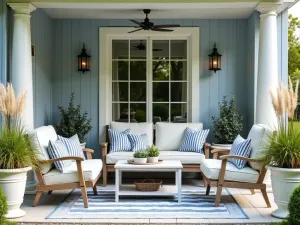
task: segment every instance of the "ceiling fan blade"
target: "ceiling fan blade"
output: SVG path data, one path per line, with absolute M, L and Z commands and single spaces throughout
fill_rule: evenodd
M 167 24 L 163 25 L 155 25 L 154 28 L 163 28 L 176 27 L 180 27 L 180 25 L 178 24 Z
M 129 20 L 132 22 L 140 26 L 144 26 L 145 25 L 135 20 Z
M 155 31 L 167 32 L 171 32 L 175 30 L 168 29 L 166 29 L 156 28 L 154 27 L 150 30 Z
M 139 29 L 128 32 L 129 33 L 131 33 L 136 32 L 144 29 L 141 28 Z

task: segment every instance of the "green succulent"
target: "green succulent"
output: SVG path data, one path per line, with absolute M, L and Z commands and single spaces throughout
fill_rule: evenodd
M 133 158 L 147 158 L 148 156 L 148 155 L 146 151 L 138 151 L 136 152 L 135 152 L 133 156 L 135 157 Z
M 146 149 L 146 150 L 148 154 L 148 157 L 158 157 L 159 155 L 159 149 L 154 145 L 150 146 Z

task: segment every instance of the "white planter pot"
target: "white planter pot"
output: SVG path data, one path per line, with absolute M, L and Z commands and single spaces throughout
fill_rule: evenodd
M 143 164 L 147 163 L 147 158 L 134 158 L 134 162 L 138 164 Z
M 21 210 L 20 207 L 23 202 L 24 195 L 27 177 L 27 172 L 33 168 L 30 167 L 25 167 L 27 168 L 15 169 L 0 169 L 0 187 L 3 189 L 4 193 L 7 197 L 8 209 L 8 213 L 5 218 L 16 218 L 24 216 L 26 214 L 25 211 Z
M 289 213 L 288 210 L 288 205 L 289 199 L 292 193 L 296 187 L 300 185 L 300 169 L 291 169 L 272 167 L 268 167 L 269 170 L 270 168 L 271 174 L 271 180 L 275 203 L 277 204 L 278 208 L 278 209 L 272 212 L 272 216 L 283 219 L 287 217 Z
M 86 142 L 82 143 L 80 143 L 81 148 L 84 149 L 86 145 Z
M 158 161 L 158 157 L 148 157 L 147 160 L 148 163 L 157 163 Z

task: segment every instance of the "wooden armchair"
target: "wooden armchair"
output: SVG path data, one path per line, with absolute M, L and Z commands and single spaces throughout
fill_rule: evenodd
M 39 153 L 39 159 L 40 165 L 35 171 L 39 184 L 37 185 L 36 190 L 37 192 L 32 206 L 36 206 L 40 198 L 44 192 L 48 192 L 49 195 L 55 190 L 61 190 L 77 188 L 81 188 L 82 196 L 85 208 L 88 208 L 87 187 L 93 187 L 94 194 L 97 195 L 97 191 L 96 184 L 101 175 L 102 167 L 102 160 L 98 159 L 92 159 L 92 153 L 94 153 L 94 150 L 86 148 L 82 150 L 86 153 L 86 160 L 80 157 L 65 157 L 53 159 L 49 159 L 49 157 L 47 153 L 47 149 L 49 140 L 56 140 L 57 136 L 55 131 L 52 126 L 46 126 L 35 129 L 32 135 L 34 142 L 36 148 Z M 74 162 L 62 173 L 53 167 L 53 163 L 62 160 L 74 160 Z
M 264 141 L 265 141 L 269 131 L 267 128 L 262 125 L 254 125 L 251 130 L 248 136 L 251 140 L 251 146 L 252 150 L 250 158 L 246 158 L 241 156 L 233 155 L 225 155 L 229 153 L 229 150 L 223 149 L 215 149 L 211 151 L 213 154 L 213 159 L 203 159 L 200 165 L 201 172 L 207 184 L 207 188 L 206 193 L 208 195 L 211 187 L 217 187 L 217 191 L 216 195 L 215 206 L 218 207 L 221 199 L 222 191 L 222 187 L 234 188 L 249 189 L 253 194 L 255 189 L 260 189 L 267 206 L 271 207 L 267 194 L 266 189 L 266 185 L 263 183 L 266 172 L 267 171 L 263 164 L 262 160 L 256 158 L 263 149 Z M 242 169 L 238 169 L 233 163 L 226 161 L 231 158 L 241 159 L 247 161 L 247 166 Z M 219 153 L 222 153 L 223 155 L 219 157 Z

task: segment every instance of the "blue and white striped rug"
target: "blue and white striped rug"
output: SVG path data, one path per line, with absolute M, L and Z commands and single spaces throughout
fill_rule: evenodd
M 89 208 L 83 208 L 83 201 L 80 194 L 80 190 L 73 190 L 69 196 L 52 212 L 47 217 L 47 219 L 102 219 L 149 219 L 175 219 L 184 218 L 207 219 L 211 218 L 218 219 L 248 219 L 248 217 L 242 209 L 225 188 L 222 197 L 222 201 L 219 207 L 214 207 L 215 195 L 215 191 L 211 191 L 209 196 L 205 196 L 205 188 L 201 187 L 196 190 L 182 190 L 182 203 L 178 203 L 176 197 L 157 197 L 153 198 L 137 197 L 121 197 L 119 203 L 114 203 L 114 190 L 99 189 L 96 197 L 90 189 L 88 192 Z

